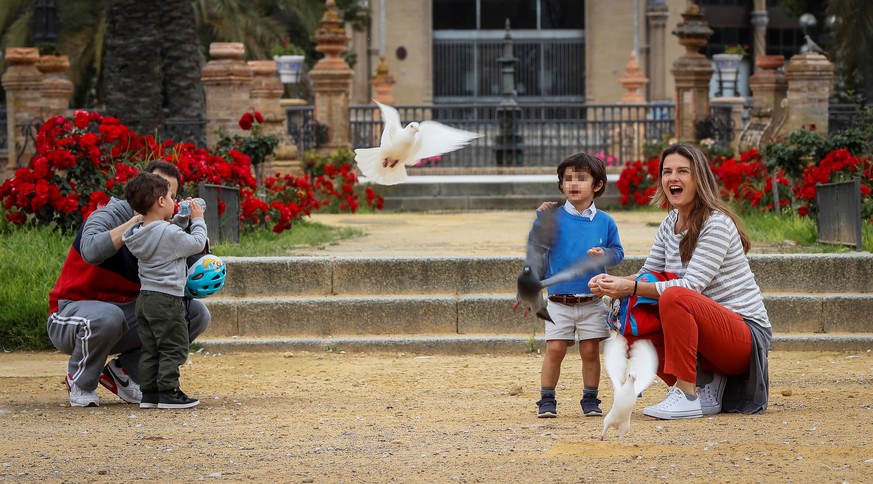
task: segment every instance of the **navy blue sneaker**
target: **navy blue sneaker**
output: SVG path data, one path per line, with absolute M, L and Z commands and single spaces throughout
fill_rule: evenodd
M 557 403 L 555 398 L 543 398 L 537 402 L 538 409 L 537 418 L 553 418 L 557 417 L 556 404 Z
M 584 396 L 580 402 L 583 412 L 584 416 L 601 416 L 603 415 L 602 411 L 599 406 L 602 401 L 593 396 Z

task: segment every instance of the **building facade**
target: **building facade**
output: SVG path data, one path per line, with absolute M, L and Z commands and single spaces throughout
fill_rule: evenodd
M 634 51 L 649 81 L 642 91 L 648 101 L 672 101 L 675 90 L 669 66 L 685 52 L 671 33 L 682 20 L 681 14 L 693 3 L 686 0 L 368 0 L 373 19 L 368 32 L 353 32 L 351 44 L 358 56 L 352 98 L 354 104 L 367 104 L 374 95 L 369 83 L 382 57 L 396 80 L 393 96 L 397 105 L 419 105 L 499 101 L 499 68 L 497 60 L 501 55 L 507 19 L 510 24 L 516 59 L 516 88 L 519 102 L 540 102 L 613 104 L 626 92 L 618 81 Z M 723 51 L 726 45 L 746 45 L 750 54 L 782 54 L 788 57 L 798 52 L 804 38 L 797 20 L 788 17 L 774 0 L 700 0 L 696 1 L 713 31 L 709 44 L 700 51 L 707 56 Z M 738 89 L 742 95 L 749 96 L 747 80 L 753 70 L 753 56 L 744 58 Z

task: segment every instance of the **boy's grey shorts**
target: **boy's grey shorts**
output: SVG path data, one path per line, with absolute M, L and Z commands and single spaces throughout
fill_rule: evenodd
M 554 320 L 554 324 L 545 320 L 545 340 L 568 340 L 574 342 L 589 339 L 597 339 L 608 338 L 610 334 L 606 321 L 607 311 L 600 298 L 596 298 L 589 302 L 571 306 L 548 300 L 547 310 Z

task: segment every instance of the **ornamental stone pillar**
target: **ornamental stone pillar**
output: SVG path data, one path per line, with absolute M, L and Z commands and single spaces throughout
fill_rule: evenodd
M 396 82 L 394 78 L 390 73 L 387 65 L 385 62 L 385 56 L 381 55 L 379 64 L 376 70 L 376 75 L 372 77 L 369 81 L 376 93 L 374 99 L 382 104 L 393 105 L 395 100 L 391 94 Z
M 666 25 L 668 17 L 668 8 L 663 0 L 649 2 L 646 14 L 648 26 L 647 30 L 649 49 L 648 60 L 646 64 L 649 76 L 649 98 L 653 101 L 661 101 L 668 100 L 669 96 L 666 89 Z
M 261 130 L 262 134 L 272 134 L 278 137 L 279 143 L 272 157 L 268 158 L 265 163 L 264 171 L 267 176 L 277 173 L 290 173 L 296 175 L 302 173 L 301 165 L 297 158 L 297 149 L 293 142 L 288 135 L 287 124 L 287 115 L 280 102 L 285 88 L 277 76 L 277 69 L 276 62 L 272 60 L 257 60 L 247 62 L 253 73 L 253 78 L 250 91 L 251 110 L 260 112 L 264 118 Z
M 771 141 L 775 133 L 785 121 L 786 111 L 784 107 L 787 88 L 787 81 L 783 71 L 784 59 L 783 55 L 763 55 L 755 57 L 755 74 L 750 77 L 749 86 L 753 96 L 749 122 L 742 133 L 737 147 L 740 153 L 754 148 L 758 149 Z
M 41 94 L 43 75 L 35 66 L 39 59 L 38 48 L 7 48 L 5 54 L 6 60 L 9 65 L 2 77 L 2 85 L 6 92 L 7 118 L 8 162 L 0 173 L 3 180 L 12 176 L 17 168 L 27 165 L 34 152 L 34 142 L 26 142 L 23 132 L 25 127 L 33 120 L 41 116 Z M 23 153 L 19 156 L 21 149 Z
M 779 133 L 786 133 L 813 125 L 818 132 L 828 133 L 828 106 L 834 75 L 834 65 L 823 55 L 817 53 L 809 52 L 793 56 L 784 68 L 788 86 L 786 99 L 788 112 L 787 119 Z
M 58 55 L 40 56 L 36 66 L 43 75 L 41 90 L 42 106 L 41 113 L 44 120 L 57 115 L 67 117 L 71 115 L 70 104 L 73 95 L 74 87 L 67 74 L 70 65 L 68 56 Z
M 206 124 L 207 146 L 214 146 L 218 140 L 215 131 L 222 127 L 228 135 L 243 135 L 244 131 L 238 125 L 239 118 L 246 112 L 251 110 L 250 89 L 254 73 L 244 59 L 244 45 L 240 43 L 223 43 L 217 42 L 210 44 L 209 54 L 212 59 L 201 70 L 201 80 L 204 87 L 206 103 Z
M 624 162 L 633 160 L 642 159 L 642 148 L 645 138 L 645 122 L 647 110 L 639 105 L 647 104 L 646 96 L 641 92 L 649 80 L 643 75 L 637 58 L 636 51 L 630 50 L 630 57 L 623 74 L 618 80 L 626 91 L 618 103 L 632 105 L 621 109 L 623 118 L 634 123 L 620 123 L 610 135 L 610 154 L 617 156 Z
M 334 0 L 326 0 L 327 9 L 321 20 L 321 27 L 313 34 L 312 39 L 317 45 L 315 50 L 326 55 L 308 72 L 314 91 L 314 116 L 318 124 L 327 127 L 328 142 L 320 147 L 320 151 L 331 152 L 341 149 L 350 149 L 350 120 L 349 109 L 351 88 L 354 72 L 339 55 L 346 49 L 346 44 L 349 39 L 338 15 Z
M 679 42 L 687 51 L 674 62 L 671 71 L 674 77 L 676 86 L 675 131 L 676 138 L 682 142 L 697 144 L 696 124 L 706 119 L 709 115 L 709 86 L 713 71 L 710 60 L 698 51 L 705 45 L 713 32 L 708 25 L 696 4 L 692 3 L 682 15 L 683 20 L 672 33 L 679 38 Z

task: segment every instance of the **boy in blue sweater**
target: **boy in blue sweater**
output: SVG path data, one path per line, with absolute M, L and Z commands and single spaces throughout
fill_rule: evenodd
M 561 365 L 568 349 L 578 339 L 583 369 L 583 391 L 581 404 L 584 416 L 601 416 L 603 411 L 599 408 L 598 390 L 601 371 L 599 342 L 610 335 L 606 322 L 606 310 L 599 297 L 595 297 L 588 288 L 588 281 L 597 274 L 605 272 L 605 268 L 599 268 L 572 281 L 548 287 L 548 311 L 554 321 L 545 323 L 546 350 L 541 368 L 541 399 L 537 402 L 539 418 L 557 418 L 555 389 L 560 375 Z M 546 210 L 555 210 L 555 231 L 552 245 L 547 255 L 548 263 L 546 278 L 571 266 L 582 258 L 605 255 L 608 265 L 617 265 L 623 260 L 624 255 L 615 221 L 605 212 L 596 208 L 593 200 L 604 193 L 607 181 L 605 165 L 602 160 L 583 152 L 570 155 L 557 168 L 559 190 L 568 198 L 560 208 L 555 202 L 545 202 L 538 208 L 538 220 L 534 222 L 534 228 L 543 219 L 539 216 Z

